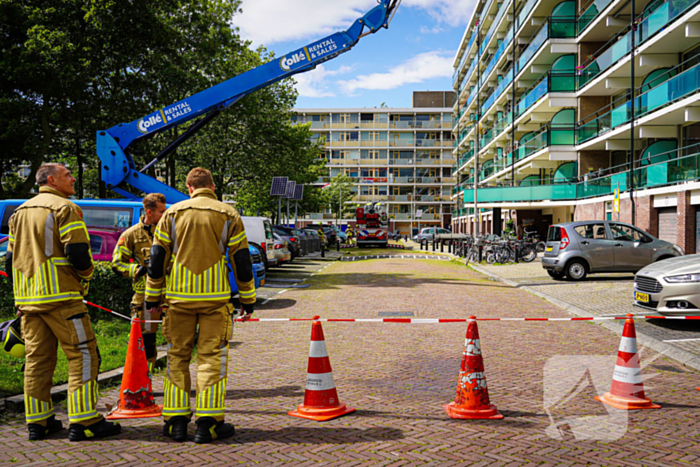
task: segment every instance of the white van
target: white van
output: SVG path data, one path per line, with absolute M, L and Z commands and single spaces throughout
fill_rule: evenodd
M 261 254 L 265 259 L 266 268 L 272 266 L 276 265 L 277 261 L 274 254 L 274 237 L 271 223 L 268 218 L 262 217 L 242 216 L 247 239 L 249 244 L 261 250 Z

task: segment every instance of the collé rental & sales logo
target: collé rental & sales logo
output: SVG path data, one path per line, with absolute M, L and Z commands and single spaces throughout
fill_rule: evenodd
M 296 64 L 305 60 L 306 60 L 306 56 L 303 50 L 292 54 L 288 56 L 285 56 L 281 58 L 279 63 L 282 70 L 287 71 L 291 71 L 291 67 Z
M 154 125 L 159 123 L 163 123 L 163 119 L 159 113 L 155 113 L 143 118 L 138 121 L 137 126 L 138 130 L 142 133 L 148 133 L 150 127 Z

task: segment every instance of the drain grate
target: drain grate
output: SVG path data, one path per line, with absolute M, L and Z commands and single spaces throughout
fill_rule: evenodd
M 414 317 L 414 312 L 389 311 L 381 311 L 377 313 L 379 317 Z

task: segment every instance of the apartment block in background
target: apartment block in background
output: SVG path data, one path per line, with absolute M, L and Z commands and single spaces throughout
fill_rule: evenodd
M 352 207 L 378 201 L 385 202 L 390 219 L 390 230 L 409 235 L 426 226 L 450 226 L 452 214 L 451 190 L 455 186 L 452 128 L 452 91 L 442 92 L 413 92 L 413 108 L 396 108 L 296 109 L 295 123 L 310 123 L 313 139 L 323 141 L 325 146 L 324 157 L 328 170 L 327 175 L 317 180 L 318 185 L 324 185 L 340 174 L 345 174 L 355 182 Z M 305 218 L 305 222 L 326 222 L 335 220 L 330 208 L 324 212 L 312 213 Z M 344 219 L 342 223 L 354 224 L 354 220 Z
M 508 219 L 521 221 L 544 236 L 550 224 L 574 220 L 619 219 L 613 204 L 615 189 L 621 190 L 620 221 L 630 223 L 658 237 L 679 244 L 687 254 L 696 251 L 700 235 L 700 0 L 635 0 L 633 12 L 628 0 L 479 0 L 454 61 L 455 176 L 453 230 L 462 232 L 499 233 Z

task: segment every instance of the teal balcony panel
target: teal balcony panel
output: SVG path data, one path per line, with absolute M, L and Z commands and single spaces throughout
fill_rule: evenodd
M 646 11 L 638 17 L 639 23 L 635 38 L 635 46 L 640 46 L 651 37 L 698 4 L 700 0 L 670 0 L 658 6 L 653 12 Z M 591 59 L 589 63 L 582 69 L 578 84 L 579 90 L 597 76 L 629 53 L 631 49 L 631 33 L 629 29 L 625 34 L 615 38 L 609 42 L 610 46 Z
M 516 115 L 520 116 L 537 102 L 545 95 L 549 92 L 549 76 L 547 76 L 526 94 L 520 98 L 516 106 Z
M 586 7 L 581 9 L 585 11 L 579 16 L 578 21 L 577 29 L 579 34 L 583 33 L 586 29 L 598 15 L 601 12 L 613 1 L 611 0 L 596 0 Z

